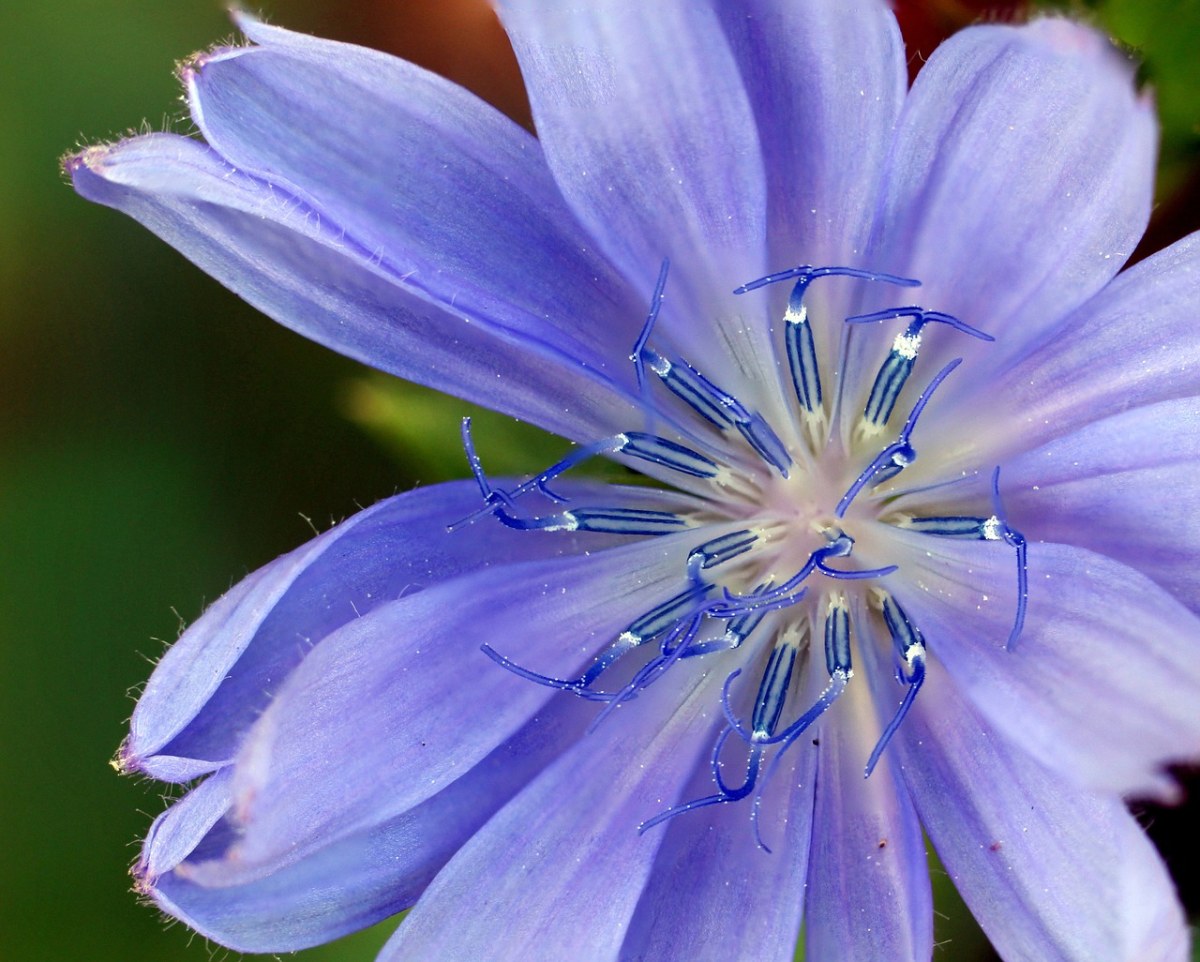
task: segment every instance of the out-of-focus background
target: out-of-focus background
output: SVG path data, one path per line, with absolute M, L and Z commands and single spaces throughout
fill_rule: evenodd
M 10 962 L 205 960 L 225 953 L 136 903 L 126 874 L 140 836 L 162 807 L 158 787 L 118 776 L 108 767 L 137 691 L 165 644 L 238 578 L 360 507 L 401 489 L 465 474 L 456 440 L 461 403 L 394 385 L 275 326 L 237 300 L 131 221 L 74 197 L 56 169 L 64 151 L 137 128 L 187 130 L 172 65 L 191 52 L 232 36 L 220 0 L 50 0 L 3 5 L 0 15 L 0 734 L 0 959 Z M 518 75 L 499 30 L 482 0 L 392 0 L 388 3 L 273 0 L 264 12 L 286 26 L 395 51 L 465 83 L 523 122 L 529 121 Z M 1075 10 L 1095 19 L 1142 53 L 1164 117 L 1164 164 L 1152 249 L 1200 226 L 1200 2 L 1196 0 L 1103 0 Z M 995 10 L 961 0 L 915 0 L 899 5 L 916 64 L 947 33 Z M 938 925 L 941 958 L 958 961 L 993 957 L 960 905 L 947 896 Z M 1142 815 L 1162 841 L 1194 918 L 1198 909 L 1196 867 L 1173 855 L 1176 827 L 1197 814 L 1195 778 L 1191 808 Z M 537 441 L 511 441 L 512 425 L 495 418 L 487 432 L 493 469 L 518 472 L 538 466 Z M 302 960 L 367 960 L 388 935 L 391 924 L 298 956 Z

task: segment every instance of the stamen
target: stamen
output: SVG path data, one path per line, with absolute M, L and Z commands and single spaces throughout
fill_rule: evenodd
M 760 731 L 756 723 L 752 732 L 748 733 L 730 717 L 730 722 L 741 737 L 764 745 L 781 744 L 780 754 L 811 726 L 838 698 L 852 675 L 849 614 L 844 599 L 835 595 L 828 604 L 824 630 L 825 654 L 829 683 L 813 705 L 780 733 L 775 734 L 773 724 L 770 731 Z M 768 771 L 769 775 L 777 762 L 777 757 Z M 729 719 L 727 700 L 724 704 Z
M 721 403 L 722 393 L 686 362 L 673 363 L 652 348 L 647 347 L 642 349 L 640 357 L 643 366 L 648 365 L 668 389 L 687 404 L 702 417 L 717 427 L 723 429 L 734 422 L 728 406 Z
M 669 390 L 684 401 L 702 417 L 720 429 L 735 427 L 758 454 L 786 478 L 792 459 L 786 447 L 775 432 L 760 414 L 749 410 L 732 395 L 720 388 L 684 361 L 672 362 L 649 347 L 642 350 L 642 357 Z
M 681 516 L 669 512 L 646 509 L 623 508 L 576 508 L 562 514 L 574 526 L 567 529 L 610 534 L 653 536 L 668 534 L 689 526 Z
M 508 526 L 522 530 L 582 530 L 622 534 L 662 534 L 686 526 L 686 522 L 671 513 L 637 509 L 609 508 L 582 508 L 542 517 L 522 518 L 515 512 L 515 500 L 536 490 L 554 502 L 563 503 L 570 499 L 554 492 L 548 484 L 575 466 L 597 455 L 622 453 L 667 467 L 692 477 L 711 478 L 718 474 L 719 468 L 715 462 L 685 446 L 658 436 L 639 432 L 624 433 L 576 448 L 560 461 L 509 491 L 493 487 L 485 473 L 473 442 L 470 417 L 464 417 L 461 426 L 462 441 L 472 473 L 484 498 L 485 507 L 478 512 L 449 526 L 452 531 L 491 513 Z
M 921 333 L 926 324 L 934 322 L 943 323 L 971 336 L 990 342 L 994 341 L 993 337 L 946 313 L 926 310 L 915 305 L 883 310 L 847 318 L 847 323 L 856 324 L 875 322 L 904 317 L 911 318 L 911 322 L 901 334 L 897 335 L 890 353 L 878 372 L 863 413 L 864 424 L 869 428 L 882 428 L 890 418 L 896 403 L 913 369 L 921 344 Z
M 683 474 L 701 478 L 711 478 L 717 475 L 718 467 L 715 462 L 693 450 L 675 442 L 653 435 L 640 432 L 628 432 L 616 436 L 620 443 L 613 451 L 630 455 L 671 469 Z
M 804 299 L 808 287 L 816 278 L 832 276 L 845 276 L 909 287 L 919 286 L 919 281 L 887 274 L 846 267 L 801 265 L 748 282 L 735 290 L 734 294 L 743 294 L 785 280 L 796 279 L 785 312 L 785 343 L 790 371 L 798 400 L 806 415 L 806 420 L 812 440 L 817 443 L 817 434 L 824 421 L 823 393 L 813 333 Z
M 751 728 L 750 741 L 768 743 L 782 714 L 798 654 L 798 645 L 786 633 L 772 650 L 758 690 L 751 718 Z
M 499 653 L 488 644 L 481 645 L 481 650 L 496 663 L 522 678 L 544 686 L 568 692 L 592 701 L 628 700 L 629 694 L 593 691 L 590 687 L 601 675 L 626 654 L 669 629 L 680 630 L 680 625 L 684 625 L 683 640 L 671 646 L 681 649 L 672 659 L 681 655 L 683 650 L 694 638 L 704 615 L 702 601 L 711 589 L 712 585 L 701 585 L 688 588 L 636 619 L 604 650 L 581 676 L 575 679 L 560 679 L 527 669 Z M 695 623 L 692 629 L 685 628 L 691 622 Z M 669 646 L 664 642 L 664 651 Z
M 897 522 L 897 526 L 925 534 L 941 537 L 968 540 L 996 540 L 989 532 L 994 529 L 995 518 L 939 516 L 929 517 L 904 517 Z
M 761 415 L 748 409 L 732 395 L 719 387 L 684 360 L 672 361 L 649 346 L 648 342 L 661 308 L 670 261 L 664 260 L 652 300 L 651 309 L 630 355 L 644 405 L 648 411 L 653 410 L 646 395 L 645 370 L 648 365 L 669 390 L 686 403 L 704 419 L 721 430 L 734 425 L 756 452 L 786 478 L 792 461 L 785 445 Z
M 639 669 L 628 683 L 620 690 L 612 694 L 606 706 L 587 727 L 589 732 L 594 730 L 620 705 L 635 698 L 664 674 L 688 649 L 703 623 L 703 616 L 698 614 L 685 621 L 677 622 L 660 645 L 660 654 Z
M 884 448 L 853 483 L 840 500 L 834 512 L 837 519 L 843 517 L 854 499 L 869 482 L 877 485 L 889 480 L 914 461 L 917 455 L 910 442 L 912 433 L 922 412 L 939 385 L 963 361 L 959 357 L 949 363 L 936 375 L 915 404 L 896 442 Z
M 922 634 L 897 602 L 886 592 L 878 591 L 876 597 L 881 606 L 884 619 L 896 650 L 903 662 L 897 674 L 901 683 L 910 686 L 892 719 L 886 727 L 868 760 L 863 777 L 869 777 L 874 770 L 883 752 L 907 715 L 924 681 L 926 648 Z
M 798 283 L 790 296 L 785 314 L 785 342 L 790 370 L 797 397 L 803 409 L 811 415 L 823 410 L 823 395 L 812 327 L 808 322 L 807 309 L 803 302 L 805 288 Z
M 776 433 L 759 413 L 753 411 L 748 418 L 735 420 L 735 426 L 750 445 L 766 462 L 778 470 L 783 478 L 788 478 L 792 459 L 786 447 Z
M 633 536 L 659 536 L 674 533 L 688 527 L 688 522 L 673 513 L 646 509 L 586 507 L 573 509 L 550 515 L 525 517 L 514 514 L 506 505 L 498 504 L 490 511 L 503 525 L 517 530 L 568 531 L 581 531 Z
M 721 430 L 734 426 L 758 454 L 786 478 L 792 459 L 786 447 L 776 433 L 759 413 L 750 410 L 733 396 L 719 387 L 685 361 L 671 361 L 649 347 L 643 347 L 639 356 L 643 366 L 647 364 L 669 390 L 686 403 L 704 419 Z
M 727 678 L 723 688 L 722 703 L 729 723 L 716 740 L 711 760 L 712 774 L 718 789 L 717 793 L 674 806 L 643 822 L 638 828 L 639 835 L 652 827 L 674 817 L 703 807 L 737 801 L 753 792 L 757 783 L 765 747 L 772 742 L 772 734 L 783 709 L 803 635 L 789 631 L 780 637 L 772 651 L 757 693 L 752 716 L 752 732 L 745 733 L 729 708 L 728 695 L 730 683 L 742 672 L 738 668 Z M 749 745 L 746 775 L 741 786 L 731 787 L 722 776 L 720 757 L 728 736 L 736 731 Z

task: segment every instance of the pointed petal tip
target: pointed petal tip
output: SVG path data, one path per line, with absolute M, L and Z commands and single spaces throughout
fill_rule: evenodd
M 114 757 L 109 761 L 109 765 L 120 775 L 129 775 L 139 770 L 138 761 L 131 753 L 129 742 L 131 738 L 127 737 L 121 743 Z
M 109 143 L 100 143 L 87 146 L 65 154 L 60 159 L 60 166 L 63 172 L 71 181 L 73 186 L 78 190 L 80 178 L 90 173 L 96 173 L 98 168 L 102 165 L 104 157 L 109 153 L 113 145 Z

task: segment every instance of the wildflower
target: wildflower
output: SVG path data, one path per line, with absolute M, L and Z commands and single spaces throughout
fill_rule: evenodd
M 253 46 L 198 55 L 182 71 L 202 141 L 160 133 L 85 151 L 67 162 L 80 193 L 133 215 L 271 317 L 354 358 L 527 419 L 579 443 L 567 457 L 524 480 L 492 479 L 463 426 L 472 480 L 403 494 L 363 512 L 247 578 L 219 601 L 163 657 L 137 707 L 119 763 L 167 782 L 201 781 L 154 823 L 135 874 L 159 906 L 218 942 L 249 951 L 285 951 L 331 939 L 414 905 L 382 959 L 788 959 L 803 920 L 809 958 L 924 959 L 933 951 L 923 830 L 1005 959 L 1184 959 L 1188 935 L 1166 871 L 1121 799 L 1173 794 L 1167 765 L 1200 749 L 1197 556 L 1200 342 L 1194 332 L 1200 240 L 1190 238 L 1118 276 L 1148 217 L 1156 137 L 1151 105 L 1134 92 L 1128 66 L 1096 33 L 1063 20 L 967 29 L 942 47 L 906 92 L 903 48 L 890 12 L 871 2 L 539 5 L 511 0 L 501 11 L 524 69 L 540 137 L 535 140 L 455 86 L 389 57 L 238 18 Z M 611 457 L 661 482 L 659 487 L 608 486 L 569 475 L 591 457 Z

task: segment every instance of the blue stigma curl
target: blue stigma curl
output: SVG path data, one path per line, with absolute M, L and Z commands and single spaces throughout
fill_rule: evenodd
M 917 532 L 941 537 L 966 540 L 1002 541 L 1015 550 L 1017 574 L 1017 598 L 1014 622 L 1005 645 L 1006 650 L 1013 650 L 1024 625 L 1028 599 L 1027 541 L 1024 536 L 1009 523 L 1001 498 L 999 486 L 1000 467 L 996 465 L 991 476 L 991 490 L 993 513 L 990 517 L 946 516 L 906 517 L 901 520 L 900 526 Z
M 669 807 L 638 826 L 641 833 L 686 813 L 752 798 L 751 817 L 757 845 L 768 852 L 758 825 L 763 796 L 786 754 L 837 702 L 852 677 L 853 624 L 845 592 L 858 582 L 871 582 L 861 616 L 882 621 L 893 643 L 897 678 L 906 690 L 866 761 L 863 773 L 869 778 L 915 702 L 926 677 L 927 640 L 885 585 L 898 565 L 866 569 L 843 565 L 854 556 L 855 539 L 841 526 L 858 498 L 895 478 L 918 458 L 912 435 L 936 391 L 963 361 L 959 357 L 944 365 L 924 387 L 892 442 L 882 447 L 845 490 L 829 515 L 815 517 L 808 528 L 773 501 L 769 520 L 750 520 L 767 485 L 800 484 L 791 473 L 807 474 L 830 439 L 816 343 L 804 296 L 817 278 L 842 277 L 903 287 L 920 286 L 916 279 L 850 267 L 800 265 L 756 279 L 734 290 L 739 295 L 784 281 L 794 281 L 787 303 L 783 339 L 806 439 L 797 435 L 790 446 L 767 420 L 685 360 L 650 344 L 664 303 L 670 264 L 663 260 L 646 317 L 629 355 L 645 420 L 643 430 L 622 432 L 575 448 L 553 465 L 523 481 L 500 487 L 486 475 L 472 437 L 470 418 L 462 420 L 462 445 L 484 504 L 478 512 L 450 526 L 453 531 L 488 517 L 518 531 L 581 532 L 637 538 L 708 533 L 688 550 L 676 592 L 633 620 L 575 677 L 559 678 L 519 665 L 487 643 L 480 648 L 495 664 L 529 682 L 602 704 L 591 728 L 681 664 L 746 648 L 749 640 L 767 636 L 748 656 L 762 664 L 746 722 L 735 711 L 733 690 L 746 665 L 725 674 L 720 700 L 725 723 L 714 741 L 709 761 L 715 792 Z M 564 474 L 596 457 L 615 457 L 654 465 L 657 475 L 680 475 L 681 487 L 693 492 L 697 481 L 710 484 L 715 493 L 684 512 L 603 504 L 576 504 L 553 487 Z M 853 326 L 906 318 L 870 388 L 855 445 L 885 431 L 918 360 L 924 328 L 933 323 L 990 343 L 992 336 L 947 313 L 910 305 L 845 318 Z M 1005 648 L 1012 649 L 1023 630 L 1028 600 L 1027 542 L 1010 522 L 1000 496 L 1000 467 L 991 472 L 991 516 L 901 515 L 893 524 L 932 537 L 1001 542 L 1015 552 L 1017 569 L 1017 608 Z M 811 648 L 818 606 L 822 606 L 826 684 L 809 704 L 796 707 L 800 659 Z M 779 561 L 778 542 L 792 537 L 818 540 L 803 562 L 782 580 L 772 570 Z M 722 762 L 733 742 L 745 760 L 745 774 L 731 785 Z M 712 535 L 713 518 L 727 493 L 745 503 Z M 655 378 L 680 407 L 670 413 L 652 398 Z M 687 444 L 656 431 L 656 423 L 668 424 Z M 551 504 L 542 511 L 527 509 L 528 498 Z M 871 496 L 885 504 L 894 490 Z

